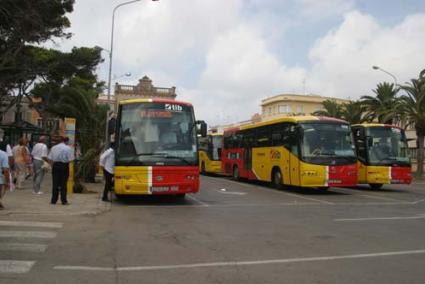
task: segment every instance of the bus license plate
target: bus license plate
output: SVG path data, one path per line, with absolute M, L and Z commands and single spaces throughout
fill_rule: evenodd
M 150 191 L 154 192 L 158 192 L 177 191 L 179 190 L 179 187 L 177 186 L 170 186 L 172 187 L 164 186 L 156 186 L 151 188 L 152 190 Z

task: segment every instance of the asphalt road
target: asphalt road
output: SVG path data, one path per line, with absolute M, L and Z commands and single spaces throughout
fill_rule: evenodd
M 111 211 L 97 216 L 13 216 L 0 219 L 0 260 L 14 260 L 19 262 L 9 264 L 16 269 L 15 273 L 1 270 L 5 265 L 0 264 L 0 283 L 387 283 L 425 283 L 425 184 L 416 184 L 409 186 L 390 185 L 376 192 L 365 187 L 354 189 L 332 188 L 326 192 L 315 190 L 291 190 L 277 191 L 261 183 L 236 182 L 226 178 L 206 176 L 202 178 L 201 192 L 181 200 L 173 198 L 142 198 L 114 202 Z

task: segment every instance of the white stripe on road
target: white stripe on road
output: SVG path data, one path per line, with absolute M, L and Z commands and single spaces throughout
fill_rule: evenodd
M 194 201 L 204 207 L 208 207 L 209 205 L 206 203 L 202 201 L 201 201 L 189 194 L 185 196 L 189 197 L 188 198 Z
M 35 262 L 33 261 L 24 261 L 4 260 L 0 260 L 0 273 L 26 273 L 30 271 Z
M 41 244 L 18 243 L 1 243 L 0 247 L 0 251 L 8 251 L 27 252 L 43 252 L 47 249 L 47 245 Z
M 355 259 L 379 257 L 397 256 L 406 255 L 425 254 L 425 250 L 409 250 L 407 251 L 384 252 L 380 253 L 356 254 L 351 255 L 329 256 L 315 257 L 280 259 L 264 260 L 248 261 L 238 261 L 218 262 L 204 263 L 182 264 L 173 265 L 153 266 L 116 267 L 118 268 L 108 267 L 76 266 L 64 266 L 66 265 L 55 266 L 54 269 L 61 270 L 88 271 L 147 271 L 162 270 L 185 269 L 196 268 L 215 267 L 238 266 L 258 265 L 291 263 L 321 261 L 326 261 L 350 259 Z
M 228 191 L 224 188 L 220 189 L 217 189 L 216 191 L 223 194 L 236 195 L 245 195 L 248 193 L 242 192 L 232 191 Z
M 332 205 L 336 204 L 335 203 L 327 201 L 314 198 L 307 197 L 296 194 L 283 191 L 277 191 L 276 191 L 275 190 L 270 192 L 275 192 L 275 193 L 284 194 L 290 196 L 295 197 L 306 200 L 318 202 L 322 204 Z
M 61 228 L 63 227 L 63 223 L 49 222 L 38 222 L 18 221 L 0 221 L 0 226 L 10 226 L 29 227 L 34 227 L 53 228 Z
M 418 215 L 416 216 L 411 216 L 403 217 L 399 216 L 393 217 L 385 217 L 367 218 L 350 218 L 334 219 L 335 222 L 350 221 L 364 221 L 383 220 L 400 220 L 419 219 L 425 219 L 425 215 Z
M 48 239 L 55 238 L 56 236 L 56 232 L 40 231 L 0 231 L 0 238 L 35 238 Z
M 384 197 L 373 195 L 360 194 L 359 196 L 365 197 L 367 198 L 383 200 L 392 201 L 403 203 L 409 204 L 410 202 L 408 201 L 396 199 L 392 198 Z

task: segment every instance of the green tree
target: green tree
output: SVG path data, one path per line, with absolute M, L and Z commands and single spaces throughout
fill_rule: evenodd
M 418 78 L 412 79 L 400 88 L 406 92 L 402 95 L 400 104 L 402 113 L 407 115 L 410 122 L 414 125 L 417 137 L 418 146 L 417 153 L 417 174 L 421 176 L 423 173 L 424 147 L 425 127 L 425 69 L 420 72 L 420 73 Z
M 7 101 L 6 110 L 12 106 L 12 105 L 21 100 L 24 95 L 28 93 L 37 77 L 38 68 L 33 64 L 38 60 L 32 56 L 36 56 L 40 49 L 32 45 L 38 45 L 52 38 L 69 37 L 70 33 L 63 31 L 70 26 L 69 19 L 64 15 L 73 11 L 74 0 L 1 0 L 0 5 L 0 99 L 3 103 Z
M 397 94 L 399 90 L 394 84 L 386 82 L 377 84 L 377 89 L 373 90 L 376 96 L 362 96 L 360 102 L 365 107 L 366 115 L 369 120 L 379 119 L 378 120 L 379 123 L 387 123 L 392 124 L 394 119 L 397 117 L 398 111 L 397 107 L 399 99 L 397 98 Z
M 77 179 L 89 170 L 94 168 L 96 164 L 97 158 L 102 148 L 102 143 L 104 134 L 107 106 L 101 106 L 96 103 L 97 97 L 103 86 L 103 82 L 98 82 L 95 71 L 98 64 L 102 62 L 101 53 L 101 49 L 97 47 L 91 48 L 81 47 L 83 48 L 73 48 L 70 53 L 65 53 L 55 50 L 43 50 L 40 56 L 44 59 L 39 61 L 45 65 L 42 80 L 36 83 L 31 93 L 33 96 L 41 101 L 33 105 L 39 112 L 46 116 L 57 117 L 71 117 L 76 118 L 77 122 L 76 129 L 76 138 L 81 150 L 82 156 L 76 172 Z
M 342 114 L 342 106 L 335 101 L 337 100 L 329 99 L 322 102 L 323 106 L 323 109 L 314 112 L 313 115 L 323 116 L 327 116 L 337 118 L 341 118 Z
M 341 109 L 341 118 L 347 121 L 351 124 L 359 124 L 367 121 L 368 119 L 366 115 L 365 117 L 365 108 L 360 101 L 350 101 L 350 102 L 342 104 Z

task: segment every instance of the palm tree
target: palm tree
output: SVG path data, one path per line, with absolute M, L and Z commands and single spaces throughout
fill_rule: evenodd
M 361 96 L 361 104 L 365 107 L 366 115 L 370 120 L 378 119 L 378 123 L 387 123 L 392 124 L 395 117 L 397 117 L 397 102 L 400 100 L 396 97 L 399 90 L 393 83 L 384 82 L 378 84 L 376 89 L 372 91 L 377 95 L 375 96 Z
M 359 101 L 350 101 L 350 102 L 342 104 L 341 111 L 341 118 L 347 121 L 351 124 L 359 124 L 368 121 L 368 119 L 367 115 L 364 115 L 365 111 L 365 106 Z
M 323 106 L 323 109 L 314 112 L 313 115 L 322 116 L 326 116 L 338 118 L 341 118 L 342 114 L 342 110 L 341 105 L 336 102 L 336 100 L 330 99 L 329 99 L 322 102 Z
M 418 145 L 417 160 L 417 173 L 420 177 L 423 173 L 424 145 L 425 129 L 425 69 L 420 72 L 418 79 L 412 79 L 400 88 L 406 92 L 402 95 L 400 104 L 402 113 L 407 115 L 409 117 L 409 121 L 414 124 L 416 132 Z

